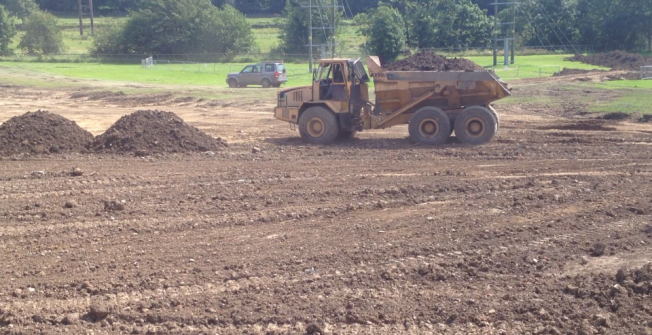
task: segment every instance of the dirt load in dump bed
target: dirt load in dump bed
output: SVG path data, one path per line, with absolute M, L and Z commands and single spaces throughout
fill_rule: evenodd
M 469 71 L 484 70 L 481 66 L 469 60 L 462 58 L 447 58 L 429 51 L 422 51 L 404 59 L 383 65 L 384 69 L 391 71 Z
M 567 58 L 565 60 L 576 61 L 599 66 L 608 67 L 614 70 L 623 70 L 638 71 L 641 66 L 652 65 L 652 58 L 647 58 L 641 55 L 633 53 L 629 53 L 624 51 L 614 51 L 610 52 L 584 56 L 577 54 L 572 57 Z
M 63 153 L 78 152 L 85 152 L 88 144 L 92 142 L 93 138 L 92 134 L 78 126 L 75 122 L 58 115 L 39 110 L 35 112 L 30 112 L 12 118 L 0 125 L 0 155 L 5 156 L 24 153 L 35 154 Z
M 93 148 L 98 152 L 121 153 L 133 153 L 140 156 L 156 153 L 179 153 L 213 151 L 222 149 L 226 144 L 219 138 L 216 139 L 194 127 L 188 125 L 174 113 L 155 110 L 141 110 L 121 118 L 103 134 L 98 136 L 93 143 Z

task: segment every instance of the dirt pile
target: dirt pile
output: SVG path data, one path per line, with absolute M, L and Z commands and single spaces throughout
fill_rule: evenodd
M 571 57 L 565 59 L 571 61 L 576 61 L 599 66 L 608 67 L 614 70 L 621 70 L 638 71 L 641 66 L 652 65 L 652 58 L 647 58 L 638 54 L 630 53 L 622 51 L 612 51 L 612 52 L 583 56 L 584 55 L 577 54 Z
M 92 145 L 97 152 L 112 153 L 133 153 L 140 156 L 148 155 L 154 153 L 179 153 L 213 151 L 219 150 L 226 145 L 220 138 L 216 139 L 191 126 L 187 125 L 183 120 L 173 113 L 155 110 L 141 110 L 121 118 L 103 134 L 96 137 Z
M 92 142 L 93 138 L 92 134 L 78 126 L 75 122 L 58 115 L 39 110 L 14 117 L 0 125 L 0 154 L 4 156 L 23 153 L 40 154 L 78 152 L 85 152 L 88 144 Z
M 562 71 L 554 73 L 553 76 L 554 77 L 564 76 L 573 75 L 589 74 L 594 73 L 609 72 L 606 70 L 591 70 L 579 69 L 567 68 L 563 68 Z
M 469 60 L 462 58 L 454 58 L 450 59 L 440 55 L 438 55 L 430 51 L 422 51 L 404 59 L 383 65 L 387 71 L 469 71 L 484 70 L 481 66 Z

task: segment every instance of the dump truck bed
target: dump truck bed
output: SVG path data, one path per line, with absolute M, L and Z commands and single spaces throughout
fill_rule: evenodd
M 453 71 L 447 72 L 425 71 L 387 71 L 381 67 L 377 57 L 369 56 L 367 64 L 371 75 L 374 81 L 376 97 L 376 114 L 389 115 L 399 112 L 411 112 L 425 105 L 434 106 L 447 111 L 459 110 L 467 106 L 487 106 L 492 102 L 511 95 L 507 89 L 495 75 L 487 71 Z M 425 100 L 412 106 L 404 108 L 419 99 Z

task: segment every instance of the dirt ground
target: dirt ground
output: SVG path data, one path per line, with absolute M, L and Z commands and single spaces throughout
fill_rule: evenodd
M 576 82 L 580 77 L 598 81 L 602 73 L 509 82 L 515 98 L 530 96 L 551 98 L 556 103 L 499 102 L 500 132 L 493 143 L 473 148 L 453 140 L 440 147 L 416 146 L 408 141 L 406 127 L 357 134 L 359 138 L 331 146 L 305 146 L 294 129 L 272 118 L 273 90 L 251 99 L 206 100 L 180 96 L 173 88 L 166 93 L 127 95 L 110 92 L 94 83 L 91 90 L 41 89 L 7 85 L 0 87 L 0 121 L 42 108 L 71 120 L 97 137 L 124 115 L 140 110 L 171 110 L 188 124 L 229 143 L 223 150 L 197 153 L 155 154 L 144 157 L 114 154 L 25 154 L 2 157 L 0 170 L 0 334 L 564 334 L 652 334 L 652 201 L 652 125 L 631 119 L 619 121 L 596 119 L 577 98 L 579 91 L 563 90 L 558 84 Z M 597 100 L 613 99 L 616 93 L 584 89 L 580 95 Z

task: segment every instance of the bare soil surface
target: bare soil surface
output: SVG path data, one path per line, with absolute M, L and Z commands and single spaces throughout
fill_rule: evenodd
M 468 71 L 485 70 L 481 66 L 469 60 L 462 58 L 447 58 L 429 51 L 422 51 L 407 58 L 386 64 L 382 67 L 389 71 Z
M 168 110 L 212 137 L 225 137 L 229 148 L 205 153 L 154 154 L 138 157 L 108 153 L 13 155 L 0 160 L 0 334 L 293 334 L 652 334 L 652 222 L 652 129 L 650 123 L 597 119 L 578 98 L 578 90 L 563 89 L 581 77 L 599 78 L 600 74 L 513 81 L 513 97 L 495 105 L 502 118 L 497 140 L 484 146 L 464 146 L 453 138 L 445 146 L 417 146 L 408 141 L 406 126 L 359 133 L 357 139 L 328 146 L 307 146 L 290 127 L 272 118 L 273 98 L 202 101 L 182 97 L 114 99 L 111 95 L 96 99 L 72 96 L 76 91 L 34 89 L 29 87 L 0 87 L 0 122 L 42 105 L 98 135 L 135 110 Z M 600 101 L 617 98 L 617 92 L 580 88 L 582 96 Z M 522 97 L 537 97 L 541 99 L 520 103 Z
M 606 53 L 601 53 L 585 56 L 577 54 L 573 57 L 567 58 L 567 60 L 576 61 L 599 66 L 607 67 L 616 70 L 621 70 L 638 71 L 641 66 L 652 65 L 652 58 L 647 58 L 639 54 L 636 54 L 623 51 L 614 51 Z

